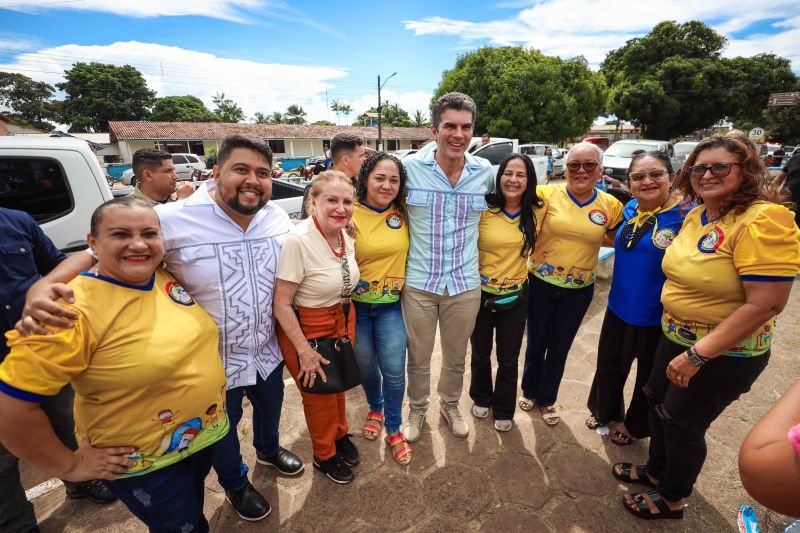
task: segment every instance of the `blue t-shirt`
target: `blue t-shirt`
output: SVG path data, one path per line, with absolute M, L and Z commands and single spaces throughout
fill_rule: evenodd
M 680 230 L 686 211 L 680 212 L 680 202 L 667 210 L 656 214 L 656 225 L 651 226 L 634 245 L 628 247 L 623 235 L 623 229 L 630 219 L 637 215 L 638 200 L 633 199 L 625 207 L 623 212 L 624 222 L 620 225 L 615 238 L 615 255 L 611 289 L 608 300 L 609 309 L 627 323 L 637 326 L 660 326 L 663 309 L 660 299 L 663 285 L 666 279 L 661 267 L 662 260 L 666 249 Z

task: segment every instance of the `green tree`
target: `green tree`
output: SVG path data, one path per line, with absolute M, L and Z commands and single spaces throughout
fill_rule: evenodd
M 412 124 L 409 114 L 396 103 L 392 105 L 387 101 L 382 104 L 381 121 L 382 126 L 401 127 L 410 127 Z M 367 125 L 367 121 L 360 115 L 353 123 L 354 126 L 363 126 Z M 371 113 L 377 113 L 377 107 L 372 107 L 366 112 Z
M 352 113 L 352 109 L 351 105 L 347 104 L 344 104 L 339 107 L 341 113 L 345 115 L 345 116 L 346 121 L 350 121 L 348 119 L 350 114 Z
M 268 124 L 270 123 L 271 115 L 268 115 L 261 112 L 256 112 L 253 118 L 252 119 L 254 123 L 261 124 Z
M 760 54 L 750 58 L 738 57 L 730 59 L 729 63 L 736 73 L 733 87 L 731 89 L 729 103 L 731 107 L 728 118 L 736 124 L 742 121 L 759 121 L 766 108 L 769 95 L 776 92 L 790 92 L 796 90 L 797 78 L 791 70 L 791 62 L 787 59 L 779 57 L 773 54 Z
M 24 125 L 29 125 L 47 132 L 53 129 L 53 121 L 57 120 L 58 112 L 58 102 L 54 99 L 54 87 L 44 82 L 37 82 L 22 74 L 0 72 L 0 106 L 4 106 L 8 110 L 5 114 L 14 121 Z
M 411 121 L 411 125 L 417 127 L 424 127 L 431 126 L 425 115 L 421 110 L 416 110 Z
M 434 100 L 445 93 L 455 91 L 466 93 L 474 99 L 478 109 L 474 131 L 488 132 L 493 136 L 509 137 L 524 140 L 554 142 L 579 136 L 587 131 L 603 109 L 606 99 L 606 85 L 603 76 L 592 72 L 582 57 L 569 60 L 546 56 L 535 50 L 527 50 L 522 47 L 490 48 L 486 47 L 459 57 L 453 69 L 444 72 L 442 80 L 434 94 Z
M 157 121 L 182 122 L 220 122 L 220 117 L 208 110 L 203 102 L 197 97 L 190 95 L 183 96 L 170 96 L 156 99 L 150 118 L 150 120 Z
M 339 116 L 341 112 L 341 105 L 339 100 L 335 99 L 331 104 L 331 111 L 332 111 L 336 114 L 337 120 L 337 124 L 339 121 Z
M 313 122 L 312 125 L 323 126 L 335 126 L 336 124 L 330 121 L 326 120 L 318 120 L 320 121 Z
M 291 104 L 287 109 L 285 115 L 285 123 L 290 124 L 307 124 L 306 113 L 301 106 L 295 104 Z
M 245 115 L 241 107 L 230 99 L 226 98 L 224 92 L 220 93 L 218 92 L 211 98 L 216 107 L 213 112 L 219 117 L 220 121 L 228 123 L 236 123 L 241 122 L 245 119 Z
M 95 62 L 89 63 L 74 63 L 71 69 L 65 71 L 65 81 L 56 85 L 58 89 L 64 91 L 67 95 L 60 105 L 61 110 L 60 119 L 69 124 L 71 132 L 108 132 L 108 120 L 140 120 L 148 118 L 155 98 L 155 92 L 149 89 L 143 76 L 138 70 L 129 65 L 119 66 Z
M 280 112 L 276 111 L 267 117 L 267 124 L 282 124 L 286 123 L 286 117 Z

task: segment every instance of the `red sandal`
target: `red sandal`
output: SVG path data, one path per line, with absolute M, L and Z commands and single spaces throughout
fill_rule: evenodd
M 370 411 L 364 424 L 362 427 L 362 431 L 365 438 L 372 441 L 376 440 L 380 434 L 383 422 L 383 413 L 375 412 Z
M 391 446 L 394 459 L 401 465 L 406 466 L 411 462 L 411 454 L 412 450 L 402 433 L 398 431 L 392 435 L 387 435 L 386 442 Z

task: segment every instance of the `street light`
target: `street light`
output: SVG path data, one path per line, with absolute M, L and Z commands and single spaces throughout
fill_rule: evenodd
M 380 75 L 377 76 L 378 98 L 378 105 L 377 109 L 378 113 L 378 138 L 376 147 L 378 151 L 382 151 L 382 128 L 381 124 L 382 120 L 382 111 L 381 90 L 384 85 L 388 82 L 388 80 L 397 74 L 397 71 L 386 78 L 382 85 Z

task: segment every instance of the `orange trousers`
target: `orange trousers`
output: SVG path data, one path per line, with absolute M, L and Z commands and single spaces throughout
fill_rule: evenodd
M 336 455 L 335 441 L 344 437 L 348 429 L 345 407 L 345 393 L 317 394 L 305 392 L 301 390 L 304 412 L 312 444 L 314 455 L 321 460 L 325 460 Z M 309 308 L 297 306 L 300 317 L 300 323 L 307 338 L 334 337 L 342 337 L 345 332 L 344 314 L 341 304 L 324 308 Z M 277 330 L 279 344 L 288 370 L 299 389 L 300 384 L 297 378 L 300 368 L 297 351 L 278 323 Z M 351 342 L 355 343 L 355 309 L 351 303 L 349 318 L 349 334 Z

